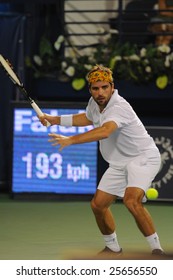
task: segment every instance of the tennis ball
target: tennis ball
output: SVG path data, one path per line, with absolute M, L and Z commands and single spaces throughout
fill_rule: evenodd
M 153 200 L 158 198 L 158 191 L 157 190 L 153 188 L 149 188 L 146 192 L 146 195 L 148 199 Z

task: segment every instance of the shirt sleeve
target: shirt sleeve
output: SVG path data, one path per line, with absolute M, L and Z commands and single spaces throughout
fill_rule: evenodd
M 104 112 L 102 119 L 101 125 L 102 125 L 107 122 L 112 121 L 116 123 L 119 128 L 120 128 L 124 126 L 129 125 L 132 120 L 133 115 L 131 111 L 132 110 L 126 110 L 117 105 L 113 106 L 108 110 Z
M 91 111 L 91 107 L 92 105 L 91 104 L 92 100 L 91 97 L 86 108 L 86 115 L 87 119 L 88 119 L 93 122 L 93 117 Z

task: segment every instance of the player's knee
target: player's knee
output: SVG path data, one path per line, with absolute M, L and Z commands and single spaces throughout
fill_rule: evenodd
M 134 210 L 137 206 L 137 202 L 134 198 L 126 196 L 124 196 L 123 201 L 123 202 L 127 209 L 131 212 L 135 211 Z
M 138 212 L 138 211 L 141 207 L 142 204 L 141 204 L 144 193 L 144 191 L 142 189 L 134 187 L 133 188 L 131 187 L 132 188 L 127 188 L 125 192 L 124 199 L 123 197 L 123 202 L 126 207 L 130 212 L 134 214 L 134 213 Z
M 99 212 L 99 207 L 95 201 L 94 198 L 91 200 L 90 206 L 91 204 L 91 208 L 94 213 Z
M 99 215 L 104 212 L 104 209 L 99 205 L 97 203 L 94 198 L 91 200 L 91 208 L 95 215 Z

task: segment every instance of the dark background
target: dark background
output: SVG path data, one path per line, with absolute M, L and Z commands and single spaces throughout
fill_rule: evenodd
M 47 15 L 51 15 L 49 24 L 51 28 L 47 31 L 51 40 L 55 40 L 62 29 L 61 21 L 63 17 L 63 1 L 40 0 L 22 1 L 18 0 L 16 1 L 0 1 L 0 53 L 11 61 L 13 61 L 14 68 L 26 86 L 32 89 L 31 85 L 32 77 L 30 77 L 30 73 L 26 73 L 25 64 L 25 56 L 33 53 L 37 51 L 38 43 L 40 37 L 46 29 L 46 25 Z M 9 153 L 10 137 L 9 133 L 10 127 L 10 101 L 15 100 L 21 100 L 22 98 L 19 93 L 0 68 L 0 111 L 1 115 L 0 120 L 0 191 L 9 191 Z
M 55 40 L 58 34 L 62 34 L 64 19 L 64 1 L 39 0 L 19 1 L 0 1 L 0 52 L 10 60 L 14 62 L 14 67 L 20 75 L 21 78 L 29 89 L 32 89 L 32 95 L 39 101 L 52 101 L 56 100 L 76 102 L 77 101 L 87 102 L 89 95 L 86 89 L 79 95 L 74 92 L 69 85 L 59 84 L 58 95 L 54 96 L 54 85 L 39 85 L 34 86 L 31 73 L 27 73 L 24 60 L 25 56 L 34 53 L 37 49 L 40 36 L 45 31 L 47 14 L 51 15 L 50 20 L 50 27 L 47 31 L 51 40 Z M 153 94 L 155 89 L 148 86 L 135 86 L 117 81 L 116 86 L 119 90 L 121 95 L 125 97 L 131 104 L 145 125 L 153 125 L 172 126 L 173 120 L 172 106 L 173 96 L 173 87 L 169 86 L 166 91 Z M 9 164 L 10 138 L 10 102 L 17 99 L 20 103 L 21 98 L 19 94 L 15 89 L 13 85 L 5 75 L 1 68 L 0 71 L 0 155 L 0 192 L 9 192 L 9 170 L 10 162 Z M 98 179 L 107 165 L 99 156 L 99 162 Z M 38 89 L 41 86 L 42 96 L 39 96 Z M 64 98 L 64 93 L 67 89 L 68 94 Z

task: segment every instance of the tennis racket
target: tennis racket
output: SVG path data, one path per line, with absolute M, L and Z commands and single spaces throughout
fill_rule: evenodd
M 11 65 L 8 60 L 6 60 L 0 53 L 0 62 L 5 71 L 8 76 L 12 81 L 20 90 L 24 95 L 29 102 L 32 107 L 35 111 L 39 117 L 43 115 L 43 113 L 42 111 L 35 102 L 29 95 L 24 86 L 19 79 L 13 70 Z M 49 127 L 51 125 L 47 120 L 47 125 L 45 126 Z

